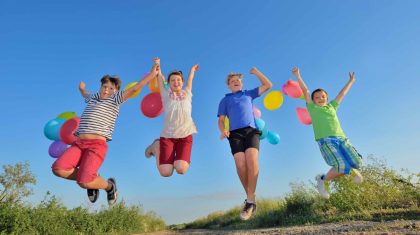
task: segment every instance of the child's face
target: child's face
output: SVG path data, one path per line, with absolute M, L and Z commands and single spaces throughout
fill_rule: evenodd
M 229 80 L 228 88 L 234 93 L 235 92 L 242 90 L 243 85 L 242 83 L 242 79 L 238 76 L 232 76 Z
M 109 81 L 103 84 L 102 85 L 100 89 L 100 98 L 103 99 L 109 98 L 109 97 L 117 92 L 117 90 L 115 84 L 114 84 Z
M 327 105 L 328 100 L 328 96 L 325 92 L 321 91 L 317 91 L 319 92 L 314 93 L 313 100 L 313 102 L 317 105 L 322 107 L 323 106 Z
M 169 79 L 169 85 L 172 92 L 180 92 L 182 90 L 183 84 L 183 80 L 181 76 L 179 75 L 173 74 L 175 75 L 171 75 Z

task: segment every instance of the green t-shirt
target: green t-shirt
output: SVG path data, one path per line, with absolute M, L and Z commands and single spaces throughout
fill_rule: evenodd
M 345 137 L 345 135 L 340 125 L 336 112 L 339 106 L 339 104 L 336 100 L 332 100 L 328 105 L 321 107 L 312 102 L 307 104 L 307 108 L 310 114 L 312 120 L 312 124 L 316 140 L 330 136 L 334 136 Z

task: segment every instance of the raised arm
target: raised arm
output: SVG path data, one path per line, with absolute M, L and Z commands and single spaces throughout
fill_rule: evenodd
M 349 72 L 349 80 L 342 90 L 340 92 L 335 99 L 339 104 L 340 104 L 342 100 L 349 90 L 353 84 L 355 80 L 355 76 L 354 72 Z
M 195 73 L 199 68 L 199 65 L 197 64 L 195 64 L 191 69 L 188 77 L 185 89 L 191 91 L 192 91 L 192 83 Z
M 79 91 L 80 91 L 82 96 L 85 98 L 91 93 L 89 92 L 85 89 L 86 86 L 84 82 L 80 82 L 79 87 Z
M 123 96 L 124 101 L 125 101 L 138 91 L 149 82 L 149 81 L 157 76 L 159 72 L 159 65 L 158 65 L 155 63 L 152 68 L 150 72 L 150 73 L 140 80 L 135 85 L 124 91 Z
M 258 95 L 262 95 L 262 94 L 270 89 L 271 89 L 272 85 L 271 81 L 261 72 L 256 68 L 254 67 L 250 69 L 250 73 L 256 75 L 259 80 L 260 80 L 261 84 L 258 91 Z
M 309 89 L 307 87 L 300 74 L 299 68 L 297 67 L 296 67 L 292 69 L 292 72 L 294 76 L 295 76 L 304 95 L 304 96 L 306 103 L 308 103 L 312 102 L 311 97 L 309 93 Z

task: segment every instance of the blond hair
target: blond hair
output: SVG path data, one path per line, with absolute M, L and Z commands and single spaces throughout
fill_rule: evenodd
M 228 86 L 229 84 L 229 83 L 231 79 L 231 78 L 237 76 L 241 81 L 243 76 L 241 73 L 235 73 L 231 72 L 227 75 L 226 82 Z

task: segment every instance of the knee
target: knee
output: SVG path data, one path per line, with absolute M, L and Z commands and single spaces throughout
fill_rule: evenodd
M 188 168 L 189 167 L 182 167 L 180 168 L 176 168 L 176 172 L 179 174 L 185 174 L 187 172 Z
M 173 168 L 172 170 L 167 169 L 163 169 L 159 168 L 159 172 L 161 176 L 165 177 L 169 177 L 172 176 L 173 172 Z
M 56 176 L 64 178 L 65 174 L 65 171 L 58 169 L 52 169 L 52 173 Z
M 78 183 L 78 184 L 81 188 L 88 189 L 89 187 L 89 183 Z

